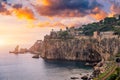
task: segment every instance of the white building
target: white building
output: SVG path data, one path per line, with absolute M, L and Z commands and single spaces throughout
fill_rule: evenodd
M 117 20 L 120 19 L 120 15 L 119 14 L 115 14 L 114 16 Z
M 107 31 L 105 32 L 100 32 L 100 36 L 102 39 L 105 38 L 117 38 L 118 36 L 119 35 L 114 35 L 114 32 L 112 31 Z

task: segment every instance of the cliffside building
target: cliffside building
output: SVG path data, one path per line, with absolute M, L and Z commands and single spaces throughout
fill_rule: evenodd
M 113 34 L 115 33 L 112 31 L 107 31 L 105 32 L 100 32 L 100 36 L 102 39 L 105 38 L 115 38 L 117 36 Z
M 114 17 L 118 20 L 120 20 L 120 15 L 119 14 L 115 14 Z
M 100 36 L 100 33 L 97 31 L 96 30 L 93 34 L 93 38 L 97 38 L 96 39 Z
M 93 34 L 93 38 L 98 39 L 111 38 L 118 38 L 118 35 L 114 35 L 114 32 L 112 31 L 101 32 L 95 31 Z
M 69 28 L 67 26 L 66 31 L 67 31 L 69 35 L 76 36 L 81 36 L 81 35 L 83 31 L 80 31 L 73 27 Z
M 57 38 L 57 32 L 55 32 L 52 28 L 52 31 L 50 33 L 50 38 L 54 39 Z

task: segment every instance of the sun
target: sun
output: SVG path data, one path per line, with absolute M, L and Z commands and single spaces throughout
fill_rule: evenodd
M 0 46 L 6 45 L 5 44 L 5 40 L 0 39 Z

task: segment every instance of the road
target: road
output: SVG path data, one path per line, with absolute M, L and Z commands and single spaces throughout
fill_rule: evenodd
M 114 72 L 117 67 L 117 65 L 115 65 L 115 66 L 107 75 L 102 78 L 102 80 L 106 80 L 110 75 L 114 73 Z

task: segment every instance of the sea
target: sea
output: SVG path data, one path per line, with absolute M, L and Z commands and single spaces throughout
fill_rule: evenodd
M 33 54 L 28 53 L 24 54 L 21 54 L 17 55 L 9 53 L 9 50 L 11 50 L 11 46 L 6 46 L 4 47 L 0 47 L 0 80 L 72 80 L 71 77 L 80 77 L 83 75 L 87 75 L 91 73 L 93 71 L 92 67 L 88 66 L 86 66 L 85 67 L 84 62 L 76 61 L 69 61 L 53 60 L 45 60 L 41 58 L 37 59 L 32 58 Z M 78 79 L 75 80 L 81 80 L 80 78 Z

